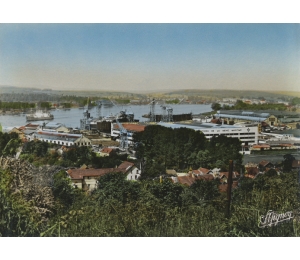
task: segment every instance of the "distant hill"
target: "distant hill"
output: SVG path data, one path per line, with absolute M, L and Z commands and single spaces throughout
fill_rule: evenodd
M 278 92 L 273 92 L 278 94 L 281 95 L 287 95 L 295 97 L 300 97 L 300 90 L 299 92 L 295 91 L 276 91 Z
M 229 97 L 242 98 L 257 98 L 261 97 L 268 98 L 291 97 L 296 95 L 291 95 L 296 93 L 298 92 L 271 92 L 267 91 L 247 90 L 233 90 L 215 89 L 207 90 L 191 89 L 188 89 L 184 90 L 177 90 L 173 91 L 163 92 L 163 94 L 167 95 L 171 95 L 178 94 L 176 95 L 198 96 L 211 96 L 219 98 Z
M 193 89 L 171 90 L 164 90 L 156 91 L 146 90 L 136 91 L 132 92 L 120 91 L 82 90 L 56 90 L 49 88 L 20 87 L 4 85 L 0 85 L 0 93 L 30 93 L 35 92 L 46 93 L 50 93 L 54 95 L 64 95 L 87 96 L 101 96 L 105 97 L 134 98 L 144 98 L 147 96 L 163 97 L 170 96 L 178 96 L 201 97 L 210 97 L 216 99 L 227 98 L 264 98 L 275 99 L 296 97 L 300 97 L 300 92 L 292 91 L 273 91 L 275 92 L 267 91 L 248 90 L 212 89 Z
M 14 86 L 0 85 L 0 94 L 3 93 L 26 93 L 26 94 L 35 92 L 36 93 L 50 93 L 54 95 L 65 95 L 86 96 L 103 96 L 107 97 L 111 96 L 116 97 L 122 97 L 120 98 L 129 97 L 127 98 L 134 97 L 144 97 L 144 95 L 142 94 L 127 92 L 115 91 L 104 91 L 98 90 L 100 91 L 91 90 L 93 91 L 85 90 L 56 90 L 49 88 L 38 88 L 18 87 Z

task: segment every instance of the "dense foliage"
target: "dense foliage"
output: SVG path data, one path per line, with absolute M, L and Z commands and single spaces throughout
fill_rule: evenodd
M 176 104 L 180 103 L 180 101 L 177 97 L 176 99 L 170 100 L 166 100 L 165 103 L 168 104 Z
M 196 169 L 200 167 L 209 168 L 219 167 L 223 170 L 228 170 L 228 160 L 234 160 L 237 169 L 240 170 L 242 162 L 242 156 L 239 152 L 241 149 L 241 142 L 236 138 L 229 138 L 221 135 L 215 136 L 208 141 L 202 132 L 191 129 L 184 128 L 172 129 L 154 125 L 145 127 L 145 131 L 135 134 L 134 137 L 138 144 L 136 148 L 137 152 L 136 156 L 144 162 L 144 171 L 143 178 L 151 178 L 156 177 L 164 173 L 166 169 L 173 169 L 185 171 L 191 168 Z
M 291 102 L 292 105 L 299 105 L 300 103 L 300 98 L 298 97 L 294 97 Z
M 98 188 L 91 194 L 87 194 L 71 186 L 63 171 L 58 172 L 54 177 L 54 183 L 52 187 L 55 204 L 53 212 L 45 223 L 39 221 L 40 215 L 35 212 L 33 204 L 34 200 L 30 203 L 20 194 L 14 194 L 8 184 L 13 181 L 8 171 L 0 171 L 0 219 L 0 232 L 2 236 L 299 236 L 299 223 L 294 220 L 282 223 L 274 227 L 259 228 L 259 220 L 261 215 L 265 215 L 269 209 L 279 213 L 297 209 L 299 205 L 298 197 L 299 187 L 297 180 L 297 173 L 290 173 L 278 175 L 267 174 L 260 176 L 256 179 L 242 178 L 239 187 L 234 190 L 231 205 L 231 214 L 228 219 L 225 213 L 226 197 L 217 190 L 218 182 L 200 181 L 189 187 L 178 184 L 174 184 L 167 180 L 159 181 L 127 181 L 122 173 L 109 174 L 100 179 Z
M 0 109 L 24 109 L 35 108 L 35 103 L 23 102 L 4 102 L 0 101 Z
M 50 109 L 52 107 L 52 103 L 48 102 L 40 102 L 39 104 L 40 108 L 45 109 Z
M 18 137 L 18 134 L 13 132 L 9 134 L 7 133 L 0 132 L 0 156 L 4 155 L 7 156 L 11 155 L 15 155 L 17 151 L 18 146 L 19 148 L 20 141 Z

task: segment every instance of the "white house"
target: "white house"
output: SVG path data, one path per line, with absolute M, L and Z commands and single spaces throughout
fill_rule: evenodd
M 122 169 L 127 176 L 126 180 L 138 180 L 140 178 L 141 174 L 141 170 L 134 165 L 133 163 L 126 161 L 125 161 L 120 165 L 119 165 L 118 169 Z

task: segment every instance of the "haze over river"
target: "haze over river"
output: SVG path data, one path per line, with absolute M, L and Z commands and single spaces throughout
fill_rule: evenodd
M 51 110 L 51 113 L 55 116 L 53 122 L 61 123 L 68 127 L 76 128 L 76 127 L 80 128 L 80 121 L 83 117 L 83 114 L 86 109 L 73 108 L 69 110 Z M 118 106 L 106 107 L 102 106 L 101 111 L 101 116 L 105 116 L 114 115 L 118 114 L 121 110 L 134 113 L 134 118 L 139 120 L 141 122 L 148 121 L 148 118 L 144 118 L 141 116 L 150 113 L 150 105 L 125 105 L 123 106 Z M 173 108 L 173 114 L 189 113 L 198 114 L 212 111 L 211 104 L 206 105 L 200 104 L 185 104 L 173 105 L 173 104 L 169 106 Z M 16 126 L 19 127 L 27 124 L 25 113 L 20 115 L 0 115 L 0 122 L 3 128 Z M 91 117 L 98 118 L 98 112 L 96 107 L 89 110 Z M 162 112 L 160 105 L 155 105 L 155 114 L 161 114 Z M 48 121 L 34 121 L 37 123 L 48 122 L 52 122 L 47 120 Z

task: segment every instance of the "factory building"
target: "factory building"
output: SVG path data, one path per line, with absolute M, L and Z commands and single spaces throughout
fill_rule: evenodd
M 44 131 L 51 132 L 63 132 L 68 133 L 70 132 L 68 128 L 61 123 L 53 122 L 50 122 L 46 123 L 40 126 L 40 129 Z
M 238 138 L 241 142 L 243 146 L 253 145 L 258 143 L 258 126 L 236 125 L 217 124 L 207 123 L 167 123 L 161 122 L 157 124 L 165 127 L 176 128 L 188 128 L 193 129 L 196 131 L 200 131 L 204 134 L 207 139 L 211 139 L 214 136 L 224 135 L 228 137 L 234 138 Z
M 201 131 L 205 136 L 208 139 L 212 138 L 213 136 L 224 135 L 228 137 L 237 138 L 240 140 L 243 146 L 250 146 L 258 143 L 258 126 L 236 125 L 217 124 L 209 123 L 198 123 L 194 122 L 190 123 L 176 123 L 160 122 L 156 124 L 166 127 L 175 128 L 188 128 L 193 129 L 196 131 Z M 124 124 L 123 122 L 122 126 L 127 130 L 128 134 L 128 141 L 132 141 L 132 133 L 137 132 L 144 131 L 146 125 L 130 124 Z M 112 124 L 111 133 L 112 138 L 118 138 L 120 135 L 119 126 L 116 124 Z
M 33 137 L 34 139 L 50 143 L 67 146 L 90 146 L 91 144 L 91 140 L 87 138 L 80 134 L 76 134 L 62 133 L 46 131 L 37 131 L 34 135 Z
M 131 142 L 132 142 L 132 137 L 133 133 L 137 132 L 141 132 L 145 130 L 146 125 L 137 124 L 131 123 L 121 123 L 122 127 L 126 130 L 127 134 L 128 141 Z M 116 123 L 112 123 L 111 126 L 111 137 L 114 139 L 118 138 L 120 135 L 119 125 Z
M 277 125 L 281 123 L 278 118 L 274 115 L 272 115 L 269 113 L 262 112 L 262 113 L 257 112 L 241 111 L 218 111 L 218 113 L 214 114 L 214 118 L 219 118 L 233 123 L 242 122 L 254 122 L 259 123 L 264 122 L 272 126 Z

